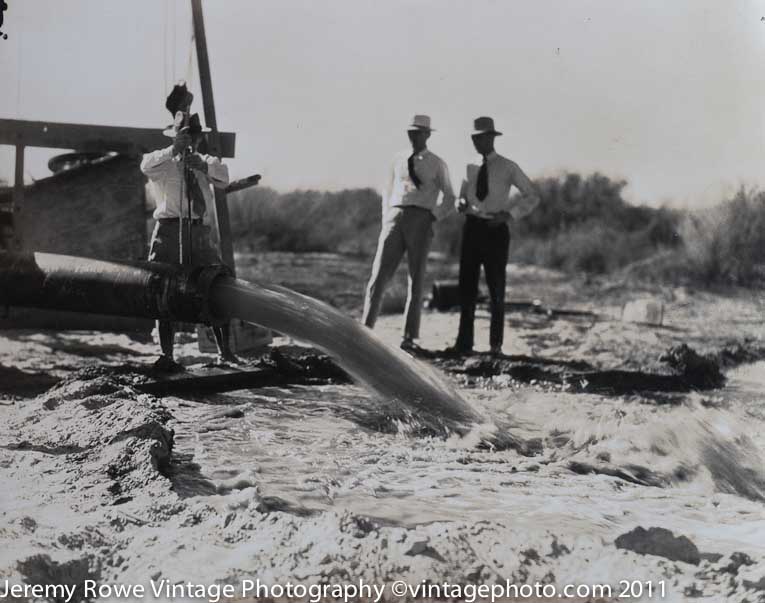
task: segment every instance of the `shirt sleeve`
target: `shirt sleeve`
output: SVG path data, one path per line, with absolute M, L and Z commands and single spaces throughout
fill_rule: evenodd
M 512 163 L 510 173 L 511 184 L 517 187 L 521 194 L 520 198 L 515 198 L 509 211 L 513 219 L 516 220 L 520 219 L 532 212 L 540 202 L 540 197 L 534 185 L 528 177 L 517 164 Z
M 438 186 L 442 193 L 441 198 L 437 203 L 433 212 L 436 220 L 440 220 L 446 217 L 454 210 L 455 196 L 448 167 L 445 161 L 441 160 L 439 166 L 437 177 Z
M 229 183 L 229 174 L 228 167 L 216 157 L 207 156 L 205 160 L 208 166 L 207 176 L 215 188 L 225 188 Z
M 172 146 L 146 154 L 145 154 L 142 159 L 140 166 L 141 171 L 148 177 L 151 178 L 158 176 L 162 172 L 164 164 L 173 159 L 173 148 Z

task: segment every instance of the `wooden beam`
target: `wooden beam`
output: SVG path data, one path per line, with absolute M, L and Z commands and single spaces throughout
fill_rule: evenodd
M 205 125 L 211 129 L 210 141 L 212 154 L 221 157 L 221 146 L 222 140 L 218 133 L 211 76 L 201 0 L 191 0 L 194 33 L 205 119 Z M 225 190 L 215 189 L 215 200 L 216 214 L 221 252 L 223 262 L 235 273 L 235 267 L 229 214 Z
M 140 154 L 171 145 L 170 139 L 164 136 L 160 129 L 107 126 L 18 120 L 0 119 L 0 144 L 50 148 L 73 149 L 77 151 L 114 151 L 127 154 Z M 228 158 L 234 157 L 235 147 L 235 133 L 218 133 L 218 140 L 220 156 Z
M 203 107 L 205 118 L 205 125 L 217 133 L 217 124 L 212 86 L 211 81 L 211 74 L 207 49 L 203 14 L 201 0 L 191 0 L 194 32 L 200 80 L 203 102 Z
M 13 200 L 12 207 L 13 243 L 15 247 L 20 247 L 21 239 L 16 214 L 22 210 L 24 195 L 24 159 L 25 151 L 24 144 L 15 144 L 15 171 L 13 192 L 12 196 Z

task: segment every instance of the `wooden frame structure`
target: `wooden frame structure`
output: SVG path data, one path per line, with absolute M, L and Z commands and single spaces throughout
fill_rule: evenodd
M 68 149 L 84 152 L 94 151 L 101 152 L 116 152 L 129 155 L 140 155 L 169 145 L 169 139 L 158 129 L 31 121 L 0 119 L 0 144 L 15 146 L 15 164 L 11 215 L 24 210 L 24 159 L 26 147 L 34 147 Z M 234 157 L 235 149 L 235 133 L 217 133 L 217 155 L 226 158 Z M 230 228 L 228 222 L 228 212 L 226 211 L 226 230 L 221 227 L 220 238 L 230 241 Z M 225 192 L 222 192 L 223 205 L 225 203 Z M 21 241 L 16 240 L 15 245 L 20 247 Z M 219 204 L 216 196 L 216 212 Z M 229 258 L 233 264 L 233 252 Z M 225 261 L 230 261 L 224 256 Z
M 132 155 L 138 155 L 168 146 L 168 140 L 159 129 L 138 128 L 0 119 L 0 144 L 15 146 L 15 167 L 11 214 L 23 211 L 24 187 L 24 151 L 27 146 L 49 148 L 73 149 L 77 151 L 115 152 Z M 212 154 L 221 158 L 233 158 L 235 150 L 235 133 L 218 132 L 215 111 L 201 0 L 191 0 L 194 33 L 206 125 L 211 129 L 208 139 Z M 235 270 L 228 209 L 225 190 L 215 189 L 215 205 L 222 259 L 226 265 Z M 16 239 L 15 246 L 20 246 L 21 242 Z

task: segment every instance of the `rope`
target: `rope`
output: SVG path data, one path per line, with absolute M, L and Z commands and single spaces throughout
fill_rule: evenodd
M 168 86 L 168 32 L 168 0 L 165 0 L 163 10 L 163 68 L 164 84 L 161 97 L 160 98 L 167 94 Z
M 195 51 L 195 36 L 193 24 L 193 18 L 192 16 L 191 29 L 191 34 L 189 46 L 188 57 L 186 71 L 186 80 L 188 83 L 189 87 L 191 87 L 193 81 L 192 79 L 194 74 L 193 67 L 193 58 Z
M 18 49 L 17 54 L 17 67 L 16 112 L 16 118 L 20 118 L 21 97 L 23 65 L 22 54 L 23 56 L 23 30 L 24 18 L 19 14 L 19 29 L 17 37 L 18 41 L 17 45 Z M 21 10 L 21 5 L 19 5 L 19 10 Z
M 172 74 L 173 82 L 177 82 L 176 61 L 176 55 L 175 51 L 177 42 L 177 25 L 176 8 L 176 4 L 173 0 L 172 7 L 173 5 L 172 26 Z

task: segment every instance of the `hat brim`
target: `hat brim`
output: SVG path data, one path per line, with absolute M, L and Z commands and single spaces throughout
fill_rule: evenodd
M 171 138 L 175 138 L 177 132 L 174 125 L 170 125 L 165 129 L 163 130 L 162 134 L 167 137 Z M 205 134 L 213 131 L 209 128 L 203 127 L 200 134 Z
M 473 135 L 488 134 L 492 134 L 497 136 L 501 136 L 502 134 L 503 133 L 495 130 L 475 130 L 470 134 Z
M 408 131 L 423 131 L 430 132 L 437 131 L 434 129 L 429 127 L 410 125 L 407 130 Z

